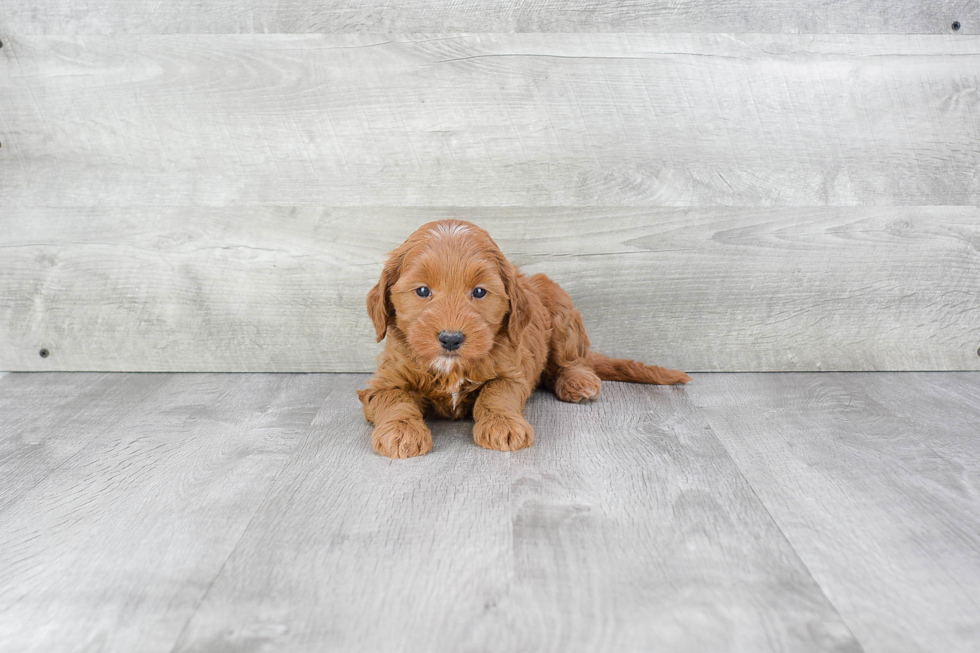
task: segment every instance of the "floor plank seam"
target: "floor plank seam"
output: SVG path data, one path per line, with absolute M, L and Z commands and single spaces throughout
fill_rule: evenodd
M 710 419 L 705 415 L 705 420 L 712 436 L 723 450 L 737 472 L 759 504 L 765 511 L 776 528 L 780 536 L 796 557 L 802 567 L 818 589 L 820 593 L 831 607 L 846 627 L 850 635 L 859 646 L 862 652 L 866 651 L 864 644 L 856 635 L 851 624 L 844 617 L 836 603 L 829 597 L 823 585 L 819 582 L 794 545 L 786 535 L 781 524 L 777 521 L 769 507 L 761 497 L 734 458 L 726 445 L 715 433 L 714 428 L 710 423 Z
M 697 392 L 678 388 L 663 394 L 640 386 L 610 382 L 604 401 L 577 410 L 540 391 L 528 402 L 527 418 L 549 436 L 519 455 L 482 451 L 468 435 L 472 422 L 432 421 L 435 451 L 413 461 L 393 461 L 370 453 L 369 426 L 354 395 L 368 374 L 261 375 L 11 374 L 0 382 L 0 477 L 13 480 L 0 489 L 0 612 L 0 649 L 67 651 L 78 647 L 187 653 L 216 650 L 497 651 L 558 649 L 572 653 L 620 650 L 970 652 L 976 650 L 980 557 L 980 439 L 980 373 L 705 374 Z
M 287 469 L 294 464 L 297 451 L 301 449 L 304 440 L 310 433 L 312 427 L 331 395 L 335 392 L 335 388 L 331 388 L 321 401 L 321 407 L 311 418 L 310 422 L 304 429 L 302 437 L 298 439 L 290 455 L 277 472 L 267 491 L 260 501 L 256 503 L 256 507 L 225 559 L 217 570 L 207 588 L 199 600 L 175 639 L 169 653 L 176 653 L 188 629 L 209 596 L 217 581 L 222 575 L 228 563 L 234 556 L 256 518 L 267 504 L 276 489 L 279 480 Z

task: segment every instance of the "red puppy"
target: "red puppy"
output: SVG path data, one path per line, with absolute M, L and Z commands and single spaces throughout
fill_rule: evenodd
M 386 348 L 379 358 L 379 367 L 368 388 L 358 392 L 367 419 L 376 425 L 371 439 L 376 452 L 394 458 L 406 458 L 430 452 L 433 438 L 422 417 L 475 418 L 474 439 L 479 446 L 508 452 L 532 445 L 535 431 L 523 416 L 525 403 L 539 383 L 551 388 L 560 400 L 574 402 L 596 398 L 600 392 L 600 379 L 657 384 L 687 383 L 691 378 L 685 373 L 591 352 L 581 317 L 566 292 L 542 273 L 526 278 L 502 253 L 486 231 L 466 221 L 446 220 L 425 224 L 389 255 L 379 282 L 368 294 L 367 305 L 379 342 L 387 336 Z

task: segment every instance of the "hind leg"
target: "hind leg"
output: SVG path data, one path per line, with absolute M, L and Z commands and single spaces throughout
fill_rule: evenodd
M 530 280 L 550 313 L 552 327 L 548 360 L 545 371 L 545 380 L 560 400 L 574 403 L 597 398 L 601 390 L 601 382 L 588 358 L 589 342 L 580 313 L 576 310 L 568 293 L 543 274 L 533 275 Z
M 586 366 L 570 366 L 559 368 L 554 381 L 554 393 L 562 401 L 577 403 L 582 401 L 596 399 L 601 391 L 601 382 L 599 378 L 591 368 Z

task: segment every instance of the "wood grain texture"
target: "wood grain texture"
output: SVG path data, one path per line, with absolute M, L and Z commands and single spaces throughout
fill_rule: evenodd
M 538 441 L 532 449 L 512 455 L 484 450 L 472 444 L 470 423 L 436 423 L 433 453 L 407 462 L 384 459 L 371 452 L 369 431 L 355 400 L 331 420 L 318 417 L 184 632 L 176 651 L 412 651 L 605 652 L 665 650 L 760 651 L 856 651 L 860 648 L 714 438 L 704 428 L 682 390 L 611 386 L 602 403 L 571 407 L 541 393 L 532 400 L 528 418 L 537 425 Z M 344 377 L 337 384 L 338 401 L 364 385 L 365 377 Z
M 137 403 L 164 384 L 167 377 L 155 375 L 67 374 L 47 375 L 13 375 L 0 384 L 0 422 L 2 429 L 0 440 L 0 474 L 3 490 L 0 494 L 0 513 L 72 459 L 87 444 L 86 437 L 80 435 L 98 433 L 107 424 L 116 423 L 128 417 L 133 403 Z
M 980 512 L 980 373 L 703 375 L 682 389 L 606 383 L 599 402 L 575 407 L 538 392 L 527 409 L 539 435 L 535 447 L 512 455 L 483 450 L 471 443 L 469 422 L 433 422 L 436 444 L 430 456 L 392 462 L 374 455 L 354 391 L 367 381 L 364 375 L 143 375 L 9 374 L 0 379 L 0 462 L 38 446 L 69 452 L 60 463 L 44 455 L 20 456 L 23 481 L 0 475 L 0 500 L 25 489 L 0 510 L 0 649 L 14 651 L 331 651 L 478 652 L 764 651 L 972 652 L 980 635 Z
M 649 2 L 581 0 L 488 0 L 462 3 L 449 0 L 390 2 L 379 0 L 346 0 L 342 2 L 312 2 L 301 0 L 279 0 L 273 4 L 242 0 L 152 2 L 147 0 L 73 0 L 39 5 L 22 0 L 0 0 L 0 27 L 14 34 L 212 33 L 401 32 L 728 32 L 850 33 L 946 33 L 955 19 L 962 23 L 961 33 L 978 33 L 980 10 L 972 0 L 943 0 L 932 2 L 905 0 L 826 0 L 801 4 L 792 0 L 655 0 Z
M 26 457 L 27 472 L 2 479 L 0 497 L 18 494 L 0 513 L 0 649 L 7 651 L 171 651 L 179 633 L 207 591 L 210 582 L 235 545 L 332 386 L 323 377 L 254 375 L 124 376 L 105 388 L 104 376 L 61 375 L 13 376 L 2 383 L 8 393 L 19 394 L 26 388 L 63 394 L 66 385 L 92 382 L 92 387 L 78 390 L 74 401 L 44 409 L 30 402 L 3 407 L 3 441 L 37 440 L 39 446 L 74 450 L 53 470 L 43 456 Z M 21 435 L 31 419 L 49 422 L 43 433 Z M 79 412 L 75 404 L 88 401 L 105 407 L 99 416 L 94 409 Z
M 980 374 L 710 375 L 699 377 L 698 393 L 692 396 L 707 421 L 834 605 L 869 653 L 944 651 L 974 652 L 980 637 L 980 466 L 980 442 L 977 437 Z
M 422 222 L 457 216 L 487 227 L 507 255 L 529 273 L 545 272 L 572 293 L 597 350 L 693 371 L 980 369 L 980 304 L 980 209 L 967 207 L 740 209 L 721 207 L 691 209 L 365 208 L 259 207 L 253 209 L 148 207 L 137 209 L 13 209 L 4 213 L 0 303 L 0 369 L 33 370 L 256 371 L 372 371 L 377 350 L 364 302 L 368 289 L 377 281 L 384 256 Z
M 35 37 L 13 34 L 0 51 L 0 179 L 0 203 L 5 207 L 57 206 L 400 205 L 419 206 L 980 205 L 980 133 L 976 116 L 980 109 L 980 38 L 971 36 L 648 34 L 304 35 L 219 35 Z

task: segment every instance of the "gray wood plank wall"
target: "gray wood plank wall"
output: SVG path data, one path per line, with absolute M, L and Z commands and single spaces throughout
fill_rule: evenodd
M 78 1 L 44 8 L 18 0 L 0 2 L 0 370 L 368 371 L 376 351 L 362 303 L 385 254 L 420 223 L 440 217 L 462 217 L 486 226 L 525 271 L 548 273 L 573 293 L 599 350 L 696 371 L 980 369 L 980 39 L 978 3 L 826 2 L 815 8 L 792 2 L 579 2 L 401 3 L 397 9 L 371 0 L 343 3 L 135 3 Z
M 370 368 L 377 351 L 363 296 L 379 276 L 383 254 L 396 246 L 416 225 L 439 217 L 462 216 L 489 227 L 506 253 L 528 273 L 545 272 L 564 285 L 576 299 L 598 350 L 696 370 L 839 369 L 980 369 L 977 347 L 980 210 L 974 207 L 921 207 L 620 209 L 616 208 L 432 209 L 273 207 L 241 208 L 24 208 L 6 236 L 4 280 L 10 300 L 0 314 L 3 367 L 41 369 L 314 371 Z
M 5 59 L 3 130 L 6 134 L 3 200 L 6 206 L 140 206 L 315 205 L 506 206 L 893 205 L 980 204 L 978 129 L 980 37 L 938 36 L 854 36 L 559 34 L 487 34 L 419 38 L 365 35 L 12 37 L 0 52 Z
M 962 33 L 980 34 L 980 6 L 973 0 L 819 0 L 805 3 L 798 0 L 652 0 L 644 2 L 625 0 L 489 0 L 462 2 L 451 0 L 353 0 L 314 2 L 307 0 L 279 0 L 270 3 L 253 0 L 172 0 L 166 3 L 152 0 L 68 0 L 38 4 L 24 0 L 0 0 L 0 24 L 10 32 L 32 35 L 51 34 L 305 33 L 388 32 L 713 32 L 772 33 L 947 33 L 954 21 L 960 21 Z

